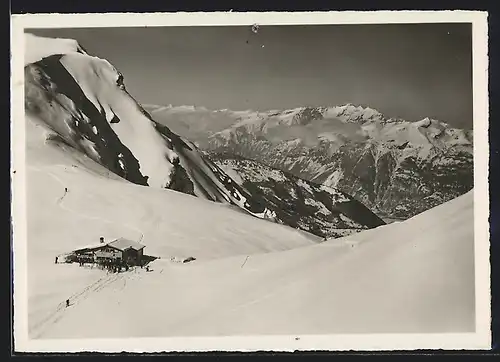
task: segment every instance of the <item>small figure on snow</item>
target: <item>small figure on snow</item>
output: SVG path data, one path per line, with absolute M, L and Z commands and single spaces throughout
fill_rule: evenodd
M 69 307 L 70 306 L 70 302 L 68 298 L 66 301 L 66 307 Z

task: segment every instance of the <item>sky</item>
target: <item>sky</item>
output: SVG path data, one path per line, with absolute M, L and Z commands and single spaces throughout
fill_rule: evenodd
M 249 26 L 193 27 L 94 28 L 26 30 L 37 35 L 76 39 L 91 54 L 109 60 L 123 75 L 128 92 L 141 103 L 164 105 L 188 105 L 203 106 L 210 109 L 255 110 L 285 109 L 303 106 L 332 106 L 348 103 L 372 107 L 390 117 L 399 117 L 412 121 L 428 117 L 438 119 L 460 128 L 472 128 L 472 41 L 470 24 L 411 24 L 260 26 L 255 34 Z

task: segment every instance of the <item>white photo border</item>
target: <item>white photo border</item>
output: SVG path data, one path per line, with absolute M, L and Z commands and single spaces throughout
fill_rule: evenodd
M 482 350 L 491 348 L 491 325 L 489 239 L 489 199 L 488 176 L 489 149 L 488 136 L 488 36 L 487 13 L 476 11 L 336 11 L 332 12 L 238 12 L 114 13 L 92 14 L 34 14 L 12 15 L 11 20 L 11 159 L 13 251 L 14 301 L 14 340 L 16 352 L 176 352 L 199 351 L 266 351 L 349 350 L 362 351 L 436 349 L 453 350 Z M 101 339 L 38 340 L 28 338 L 27 325 L 26 186 L 24 100 L 24 30 L 30 28 L 61 28 L 203 26 L 279 25 L 362 24 L 386 24 L 391 23 L 472 23 L 473 52 L 474 160 L 474 214 L 476 305 L 476 332 L 451 334 L 397 334 L 313 335 L 290 336 L 200 337 Z

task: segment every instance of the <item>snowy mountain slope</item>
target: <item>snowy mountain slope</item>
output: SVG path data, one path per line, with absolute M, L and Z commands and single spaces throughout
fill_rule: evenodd
M 30 332 L 35 335 L 59 318 L 62 302 L 69 297 L 72 303 L 115 282 L 98 271 L 54 263 L 55 257 L 96 241 L 103 235 L 106 239 L 124 237 L 139 241 L 146 245 L 146 253 L 166 259 L 194 256 L 199 260 L 239 254 L 249 254 L 289 249 L 317 242 L 319 238 L 307 233 L 250 216 L 268 218 L 267 209 L 255 203 L 248 194 L 190 144 L 151 120 L 124 88 L 121 75 L 107 61 L 84 54 L 79 48 L 66 54 L 48 55 L 47 51 L 64 52 L 74 42 L 46 39 L 38 43 L 28 42 L 31 46 L 48 45 L 44 52 L 27 48 L 27 60 L 43 58 L 25 66 L 26 154 L 27 159 L 28 287 L 28 320 Z M 192 195 L 171 191 L 167 188 L 184 192 Z
M 177 135 L 167 127 L 155 121 L 130 95 L 125 87 L 122 74 L 107 61 L 87 54 L 77 43 L 67 39 L 44 39 L 40 43 L 48 47 L 42 52 L 37 50 L 33 40 L 28 43 L 27 53 L 35 52 L 27 59 L 40 59 L 33 63 L 27 63 L 25 69 L 25 95 L 26 113 L 36 123 L 47 128 L 47 135 L 52 141 L 66 144 L 80 151 L 115 174 L 139 185 L 171 189 L 213 201 L 231 204 L 257 217 L 272 220 L 276 217 L 276 205 L 268 203 L 267 199 L 240 186 L 199 151 L 195 144 Z M 194 111 L 194 107 L 177 111 L 183 113 Z M 362 223 L 359 227 L 364 228 L 371 225 Z M 47 51 L 57 52 L 51 55 Z
M 175 111 L 178 107 L 156 108 L 155 116 L 161 123 L 169 126 L 175 124 L 180 135 L 188 134 L 204 149 L 214 154 L 232 153 L 292 173 L 300 178 L 338 188 L 344 192 L 353 196 L 378 214 L 399 218 L 407 218 L 464 193 L 472 188 L 473 150 L 472 131 L 453 128 L 443 122 L 427 118 L 417 122 L 388 118 L 374 109 L 348 104 L 343 106 L 323 107 L 301 107 L 293 109 L 262 112 L 251 111 L 237 112 L 227 110 L 221 111 L 211 111 L 211 117 L 216 118 L 218 114 L 223 114 L 213 130 L 205 130 L 206 125 L 191 134 L 192 127 L 200 127 L 210 111 L 204 110 L 203 117 L 184 106 L 182 114 Z M 224 124 L 229 123 L 232 116 L 234 123 L 221 130 Z
M 25 95 L 26 112 L 32 120 L 48 128 L 52 141 L 66 144 L 82 152 L 114 173 L 134 183 L 159 188 L 167 188 L 191 194 L 214 201 L 231 203 L 257 217 L 272 218 L 272 214 L 260 203 L 235 184 L 206 158 L 200 156 L 195 146 L 177 136 L 166 127 L 155 123 L 149 115 L 130 95 L 125 88 L 122 75 L 108 61 L 85 54 L 74 42 L 66 39 L 44 39 L 39 44 L 48 47 L 43 51 L 39 51 L 34 40 L 27 42 L 27 60 L 42 58 L 34 63 L 27 63 L 25 69 Z M 68 52 L 68 44 L 75 47 Z
M 45 321 L 66 298 L 79 293 L 88 286 L 103 278 L 103 272 L 66 264 L 54 264 L 55 257 L 85 245 L 98 241 L 101 235 L 108 240 L 119 237 L 131 238 L 146 245 L 145 253 L 168 260 L 173 257 L 179 259 L 193 256 L 199 261 L 236 255 L 246 255 L 306 246 L 317 242 L 318 238 L 304 232 L 253 217 L 245 213 L 237 212 L 228 204 L 216 203 L 169 190 L 164 190 L 136 185 L 116 176 L 107 169 L 66 144 L 45 139 L 45 129 L 28 119 L 26 123 L 27 143 L 27 210 L 28 294 L 29 326 L 34 334 L 47 326 Z
M 293 335 L 343 333 L 443 333 L 471 332 L 475 330 L 474 288 L 473 193 L 469 193 L 405 221 L 362 232 L 355 235 L 293 250 L 246 256 L 237 256 L 187 264 L 175 264 L 162 259 L 152 262 L 152 272 L 139 271 L 126 276 L 126 282 L 121 281 L 91 295 L 63 313 L 57 322 L 46 327 L 42 336 L 46 338 L 100 338 L 182 336 L 210 336 L 276 334 Z M 131 315 L 130 310 L 141 311 Z
M 257 162 L 232 155 L 217 155 L 212 159 L 218 165 L 238 183 L 253 194 L 258 194 L 262 196 L 269 208 L 275 212 L 276 219 L 287 225 L 305 230 L 322 237 L 336 237 L 348 235 L 367 228 L 376 227 L 385 224 L 382 220 L 357 201 L 339 190 L 300 179 L 288 173 L 264 165 Z

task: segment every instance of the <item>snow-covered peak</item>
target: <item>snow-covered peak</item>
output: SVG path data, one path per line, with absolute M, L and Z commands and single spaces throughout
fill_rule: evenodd
M 343 105 L 339 106 L 329 107 L 325 113 L 325 118 L 336 118 L 349 123 L 362 123 L 367 121 L 374 120 L 380 121 L 384 119 L 383 114 L 376 110 L 368 107 L 357 106 L 350 103 Z
M 424 158 L 435 155 L 435 153 L 457 148 L 458 151 L 472 152 L 472 131 L 452 128 L 447 123 L 428 117 L 418 121 L 410 121 L 398 118 L 389 118 L 374 108 L 348 103 L 343 105 L 323 107 L 308 106 L 279 110 L 257 111 L 253 110 L 239 111 L 225 110 L 200 112 L 193 108 L 177 106 L 162 113 L 164 124 L 177 126 L 178 132 L 200 143 L 201 147 L 209 148 L 220 147 L 229 142 L 239 142 L 249 136 L 252 141 L 266 139 L 274 145 L 281 144 L 288 149 L 290 140 L 302 142 L 308 147 L 320 146 L 327 149 L 330 155 L 345 144 L 362 142 L 375 145 L 385 152 L 392 149 L 406 149 L 405 155 L 409 155 L 408 150 L 413 149 L 412 153 Z
M 48 38 L 37 36 L 26 32 L 25 37 L 25 52 L 24 65 L 36 62 L 51 55 L 77 53 L 87 54 L 77 41 L 73 39 L 61 38 Z
M 233 204 L 257 217 L 268 218 L 270 214 L 264 205 L 259 204 L 255 196 L 238 187 L 229 177 L 216 167 L 191 143 L 155 121 L 125 89 L 123 76 L 109 61 L 87 54 L 76 41 L 41 38 L 28 35 L 27 58 L 33 62 L 25 65 L 25 104 L 27 117 L 46 131 L 47 137 L 44 141 L 50 140 L 53 145 L 61 143 L 71 148 L 71 153 L 80 152 L 118 176 L 140 185 L 176 190 L 213 201 Z M 183 107 L 188 112 L 200 108 L 196 107 Z
M 426 128 L 430 126 L 432 123 L 431 119 L 427 117 L 425 117 L 425 118 L 419 121 L 414 122 L 413 125 L 416 127 L 422 127 Z
M 361 126 L 362 133 L 372 142 L 383 144 L 394 145 L 398 147 L 407 146 L 415 146 L 417 147 L 424 146 L 443 150 L 457 145 L 469 147 L 472 152 L 472 138 L 470 132 L 463 130 L 450 127 L 446 123 L 427 117 L 419 121 L 413 122 L 408 121 L 388 122 L 378 122 L 366 123 Z

